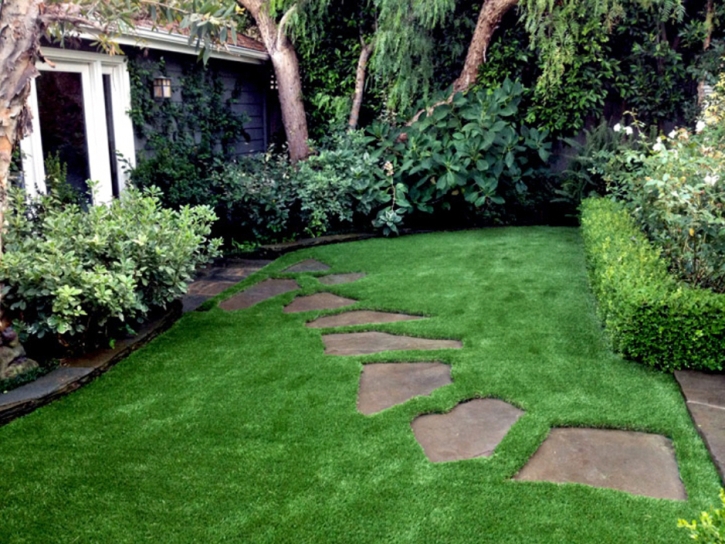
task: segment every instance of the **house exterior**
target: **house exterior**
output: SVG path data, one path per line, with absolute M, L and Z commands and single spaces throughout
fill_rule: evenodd
M 189 43 L 185 35 L 139 28 L 134 36 L 123 36 L 118 41 L 126 55 L 106 55 L 95 50 L 86 36 L 63 48 L 48 46 L 41 48 L 47 63 L 37 64 L 41 74 L 33 83 L 29 101 L 33 115 L 33 133 L 21 142 L 23 181 L 26 190 L 30 195 L 45 192 L 45 162 L 48 156 L 56 156 L 67 168 L 67 180 L 78 189 L 84 188 L 87 179 L 97 182 L 93 203 L 107 203 L 123 190 L 127 183 L 127 169 L 135 165 L 137 153 L 143 152 L 146 143 L 134 128 L 131 118 L 131 86 L 127 57 L 140 55 L 153 59 L 164 58 L 166 84 L 171 84 L 171 95 L 158 100 L 181 100 L 179 93 L 173 91 L 186 65 L 198 64 L 198 50 Z M 245 114 L 248 120 L 244 128 L 249 138 L 235 145 L 235 153 L 242 154 L 264 151 L 268 145 L 271 132 L 279 122 L 276 94 L 271 88 L 269 57 L 261 43 L 240 35 L 239 44 L 212 51 L 208 64 L 221 78 L 226 92 L 237 97 L 231 106 L 239 114 Z

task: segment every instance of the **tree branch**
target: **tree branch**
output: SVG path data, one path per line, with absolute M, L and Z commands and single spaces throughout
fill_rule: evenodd
M 293 4 L 284 14 L 281 19 L 278 25 L 277 37 L 276 42 L 276 50 L 282 50 L 283 42 L 287 39 L 285 30 L 290 18 L 297 9 L 297 4 Z

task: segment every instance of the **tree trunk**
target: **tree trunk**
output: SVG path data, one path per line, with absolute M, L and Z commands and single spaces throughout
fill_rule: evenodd
M 352 106 L 348 124 L 350 129 L 357 128 L 363 97 L 366 75 L 367 65 L 373 50 L 373 43 L 366 43 L 361 37 L 361 44 L 362 48 L 360 54 L 357 66 L 355 88 Z
M 0 15 L 0 257 L 2 253 L 2 229 L 7 202 L 8 180 L 13 148 L 31 129 L 31 115 L 27 107 L 27 101 L 31 88 L 31 81 L 39 74 L 34 64 L 39 55 L 39 36 L 41 31 L 39 20 L 39 10 L 40 0 L 5 0 L 2 4 Z
M 462 72 L 453 85 L 454 93 L 464 91 L 471 87 L 476 80 L 480 65 L 485 62 L 486 52 L 495 31 L 499 25 L 504 15 L 511 9 L 518 4 L 518 0 L 485 0 L 481 8 L 474 34 L 470 43 Z
M 703 45 L 703 51 L 707 51 L 711 45 L 712 35 L 714 27 L 714 4 L 713 0 L 708 0 L 706 10 L 706 17 L 705 22 L 706 36 Z M 705 99 L 705 81 L 704 78 L 698 82 L 697 95 L 697 102 L 700 107 L 703 104 Z
M 475 30 L 468 49 L 464 66 L 460 75 L 453 84 L 453 91 L 448 98 L 434 104 L 430 107 L 417 112 L 407 124 L 409 126 L 416 122 L 422 114 L 427 111 L 429 115 L 436 107 L 451 103 L 455 94 L 459 92 L 465 92 L 474 84 L 478 74 L 479 67 L 485 62 L 486 52 L 495 31 L 506 13 L 518 4 L 518 0 L 485 0 L 481 7 Z
M 306 118 L 302 97 L 301 80 L 297 55 L 285 32 L 285 25 L 289 17 L 295 8 L 291 8 L 282 18 L 278 25 L 269 13 L 269 0 L 237 0 L 238 4 L 249 11 L 255 20 L 272 63 L 276 77 L 283 124 L 285 129 L 289 149 L 290 159 L 293 163 L 309 157 L 310 151 L 307 143 L 308 133 Z
M 30 93 L 32 79 L 39 75 L 34 63 L 40 54 L 39 37 L 42 31 L 42 24 L 39 19 L 41 0 L 4 0 L 0 5 L 0 260 L 2 256 L 2 235 L 4 230 L 10 167 L 13 149 L 17 142 L 32 130 L 31 115 L 27 107 L 27 100 Z M 16 333 L 10 328 L 0 305 L 0 350 L 3 356 L 3 363 L 0 367 L 0 380 L 13 376 L 23 368 L 38 367 L 36 363 L 25 358 L 25 352 L 18 339 Z

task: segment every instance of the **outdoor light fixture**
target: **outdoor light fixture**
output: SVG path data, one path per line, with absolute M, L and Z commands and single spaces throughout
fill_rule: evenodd
M 170 98 L 172 94 L 171 85 L 171 79 L 166 77 L 156 77 L 153 84 L 154 92 L 154 98 L 159 98 L 163 99 Z

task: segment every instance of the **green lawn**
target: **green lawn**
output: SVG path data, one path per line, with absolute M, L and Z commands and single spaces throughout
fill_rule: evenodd
M 719 481 L 672 377 L 621 359 L 611 352 L 600 329 L 588 289 L 580 238 L 576 229 L 535 227 L 495 229 L 383 239 L 318 248 L 285 256 L 235 288 L 240 289 L 309 256 L 325 261 L 337 272 L 365 271 L 369 276 L 358 282 L 327 289 L 360 300 L 359 307 L 430 315 L 427 320 L 357 328 L 463 340 L 464 350 L 344 358 L 324 356 L 320 331 L 302 325 L 317 314 L 283 314 L 282 307 L 296 296 L 292 292 L 239 313 L 227 313 L 217 309 L 187 315 L 165 334 L 85 388 L 0 429 L 0 543 L 142 542 L 437 543 L 525 543 L 688 542 L 687 533 L 675 527 L 678 516 L 691 518 L 717 500 Z M 552 427 L 564 425 L 622 428 L 661 433 L 673 439 L 689 501 L 679 502 L 653 499 L 579 485 L 519 482 L 510 479 L 536 450 Z M 428 463 L 409 426 L 418 413 L 449 410 L 462 400 L 490 396 L 504 399 L 526 411 L 490 458 L 439 464 Z M 355 411 L 361 363 L 393 360 L 449 362 L 455 383 L 368 418 Z M 305 294 L 323 289 L 312 274 L 299 276 Z

